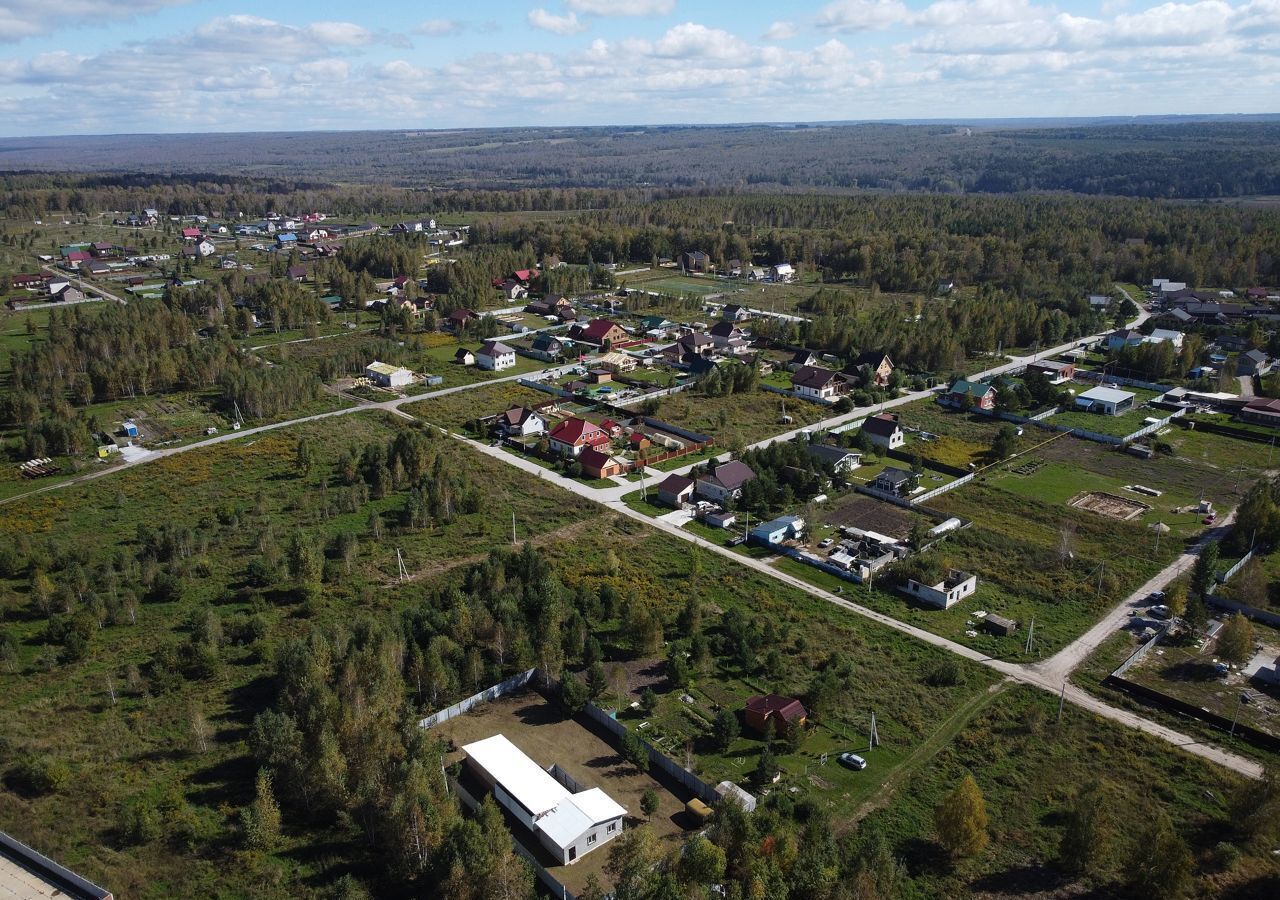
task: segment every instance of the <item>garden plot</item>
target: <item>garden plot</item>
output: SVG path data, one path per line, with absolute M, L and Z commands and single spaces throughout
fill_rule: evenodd
M 848 526 L 889 536 L 899 540 L 906 540 L 914 524 L 921 523 L 930 526 L 932 522 L 925 516 L 863 494 L 850 493 L 825 509 L 820 521 L 826 525 L 834 527 Z

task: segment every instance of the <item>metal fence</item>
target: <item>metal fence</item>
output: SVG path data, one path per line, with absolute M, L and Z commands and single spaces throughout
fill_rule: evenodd
M 1225 583 L 1242 569 L 1254 556 L 1255 551 L 1251 549 L 1236 563 L 1225 572 L 1218 575 L 1216 579 L 1218 583 Z
M 640 738 L 640 743 L 645 747 L 649 755 L 649 763 L 674 779 L 704 802 L 715 803 L 723 798 L 716 789 L 676 763 L 648 742 Z M 583 713 L 593 722 L 601 726 L 618 744 L 627 731 L 626 727 L 595 705 L 588 702 Z
M 438 711 L 419 721 L 419 728 L 428 729 L 463 714 L 476 706 L 499 698 L 505 695 L 525 688 L 532 680 L 541 675 L 540 670 L 533 668 L 510 677 L 449 707 Z

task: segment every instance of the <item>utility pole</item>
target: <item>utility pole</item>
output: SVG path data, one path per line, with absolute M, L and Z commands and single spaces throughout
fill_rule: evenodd
M 398 547 L 396 551 L 398 567 L 398 580 L 403 582 L 409 579 L 409 573 L 403 559 L 401 550 Z
M 1032 616 L 1030 623 L 1026 642 L 1024 652 L 1029 655 L 1032 651 L 1034 638 L 1035 619 Z
M 1244 696 L 1243 690 L 1238 696 L 1237 703 L 1233 713 L 1233 718 L 1229 734 L 1234 737 L 1234 731 L 1237 723 L 1238 715 Z
M 873 709 L 871 713 L 871 718 L 869 738 L 869 747 L 872 748 L 879 746 L 878 729 L 877 731 L 876 716 Z
M 516 546 L 517 541 L 516 534 L 516 518 L 514 508 L 512 511 L 512 547 Z
M 1060 694 L 1056 725 L 1060 725 L 1062 717 L 1065 700 L 1065 689 L 1066 683 L 1064 679 Z

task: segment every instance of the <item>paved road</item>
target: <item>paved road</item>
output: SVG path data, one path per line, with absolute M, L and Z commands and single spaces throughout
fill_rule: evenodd
M 1239 395 L 1242 400 L 1250 400 L 1255 397 L 1254 380 L 1252 376 L 1237 376 L 1239 387 Z

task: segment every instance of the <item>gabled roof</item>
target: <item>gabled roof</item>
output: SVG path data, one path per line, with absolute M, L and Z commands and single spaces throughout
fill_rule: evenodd
M 876 478 L 877 481 L 883 480 L 893 485 L 898 485 L 903 484 L 911 480 L 914 476 L 911 472 L 895 467 L 886 467 Z
M 738 490 L 745 484 L 755 479 L 756 475 L 753 470 L 744 463 L 735 459 L 719 464 L 712 473 L 699 480 L 719 485 L 723 489 L 731 491 Z
M 544 350 L 561 347 L 563 343 L 560 339 L 551 334 L 539 333 L 533 338 L 531 346 L 536 350 Z
M 562 421 L 550 434 L 551 438 L 566 444 L 576 444 L 596 434 L 604 434 L 603 430 L 598 426 L 587 420 L 575 417 L 571 417 Z
M 838 465 L 850 457 L 861 459 L 861 453 L 849 449 L 821 443 L 810 443 L 805 447 L 810 456 L 823 462 L 828 462 L 834 465 Z
M 671 474 L 657 487 L 660 492 L 678 496 L 678 495 L 687 491 L 694 486 L 694 481 L 678 474 Z
M 742 333 L 732 322 L 722 321 L 715 324 L 710 330 L 711 336 L 729 338 Z M 730 308 L 726 306 L 726 311 Z
M 1245 405 L 1244 409 L 1252 412 L 1263 413 L 1280 416 L 1280 399 L 1264 398 L 1260 397 L 1252 400 Z
M 609 465 L 612 460 L 611 455 L 594 448 L 590 448 L 582 451 L 578 458 L 580 463 L 585 467 L 601 469 Z
M 986 396 L 995 390 L 991 385 L 978 382 L 973 382 L 961 377 L 951 387 L 949 392 L 953 394 L 969 394 L 976 398 L 981 398 Z
M 511 354 L 515 352 L 512 348 L 496 340 L 488 340 L 483 343 L 478 352 L 486 356 L 493 357 L 500 355 Z
M 811 361 L 817 358 L 813 352 L 808 350 L 795 351 L 791 360 L 792 364 L 804 366 L 809 365 Z
M 806 716 L 807 712 L 801 702 L 794 698 L 774 694 L 753 696 L 746 701 L 746 710 L 763 716 L 776 715 L 788 723 Z
M 456 322 L 465 322 L 478 317 L 477 313 L 469 309 L 463 308 L 452 311 L 448 316 L 448 320 Z
M 1256 363 L 1263 363 L 1268 360 L 1268 356 L 1262 351 L 1258 349 L 1253 349 L 1240 354 L 1241 358 L 1246 358 Z
M 874 367 L 879 367 L 883 362 L 888 362 L 891 367 L 893 366 L 892 361 L 888 355 L 879 351 L 866 350 L 861 353 L 850 361 L 850 367 L 858 367 L 866 365 Z
M 521 426 L 531 418 L 538 415 L 526 407 L 517 406 L 509 409 L 501 415 L 504 423 L 509 426 Z
M 870 434 L 886 437 L 890 437 L 900 430 L 900 424 L 895 416 L 888 414 L 880 414 L 865 419 L 860 429 Z
M 805 387 L 813 389 L 820 389 L 831 383 L 836 377 L 836 372 L 822 367 L 806 365 L 797 370 L 792 377 L 792 385 L 798 387 Z
M 621 327 L 607 319 L 594 319 L 582 330 L 581 336 L 598 341 L 603 340 L 612 329 Z

